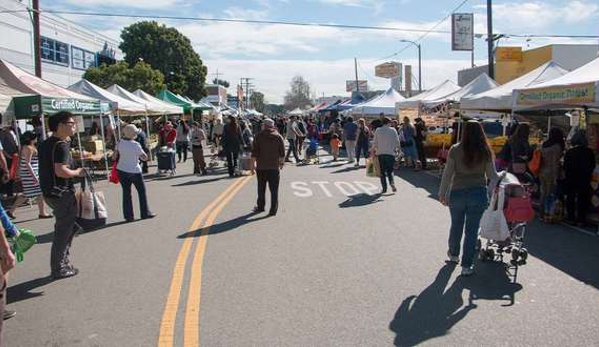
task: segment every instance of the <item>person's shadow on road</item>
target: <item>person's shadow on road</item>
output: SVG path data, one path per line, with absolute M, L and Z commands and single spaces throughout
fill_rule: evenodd
M 357 195 L 348 196 L 347 200 L 339 204 L 339 207 L 342 208 L 356 207 L 370 205 L 382 201 L 380 198 L 383 195 L 379 194 L 372 195 L 366 194 L 355 194 Z
M 7 304 L 9 304 L 44 295 L 44 291 L 33 292 L 33 290 L 46 285 L 54 281 L 51 276 L 47 276 L 40 278 L 36 279 L 14 285 L 7 288 Z
M 270 218 L 267 214 L 256 218 L 250 218 L 258 215 L 258 213 L 252 212 L 233 219 L 216 224 L 212 225 L 209 229 L 207 233 L 203 233 L 207 236 L 226 232 L 231 231 L 241 226 L 251 223 Z M 181 239 L 192 237 L 198 237 L 202 236 L 203 231 L 204 227 L 197 230 L 187 232 L 182 234 L 176 238 Z
M 502 264 L 492 264 L 488 267 L 477 267 L 477 274 L 471 277 L 458 277 L 449 288 L 445 290 L 456 265 L 447 263 L 439 271 L 434 281 L 417 296 L 412 295 L 403 300 L 389 326 L 390 330 L 396 333 L 394 346 L 415 346 L 428 340 L 446 335 L 458 322 L 465 318 L 469 312 L 477 307 L 475 301 L 480 299 L 489 300 L 504 300 L 509 299 L 513 304 L 515 292 L 521 289 L 520 285 L 511 283 Z M 470 290 L 468 303 L 464 307 L 463 290 Z M 481 273 L 490 272 L 482 276 L 477 275 Z M 489 280 L 493 275 L 495 279 Z

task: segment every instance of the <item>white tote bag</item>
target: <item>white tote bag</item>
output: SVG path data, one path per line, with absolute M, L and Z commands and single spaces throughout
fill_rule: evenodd
M 503 208 L 505 200 L 505 191 L 503 187 L 500 187 L 493 195 L 489 206 L 482 216 L 480 226 L 480 236 L 483 238 L 500 242 L 505 240 L 510 236 L 509 229 L 506 219 L 503 212 Z
M 107 218 L 107 213 L 105 197 L 103 193 L 95 190 L 90 176 L 86 173 L 85 177 L 82 183 L 82 189 L 76 192 L 77 208 L 77 223 L 85 230 L 90 230 L 105 226 Z

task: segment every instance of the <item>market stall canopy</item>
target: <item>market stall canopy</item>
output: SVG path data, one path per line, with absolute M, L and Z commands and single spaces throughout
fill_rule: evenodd
M 530 86 L 537 85 L 564 75 L 568 72 L 556 63 L 551 61 L 530 72 L 505 84 L 482 93 L 463 98 L 460 105 L 461 109 L 477 110 L 498 111 L 511 112 L 513 102 L 512 94 L 514 89 L 520 89 Z
M 467 97 L 484 92 L 499 86 L 499 84 L 491 78 L 484 72 L 475 79 L 460 89 L 454 92 L 439 99 L 430 101 L 423 102 L 424 106 L 431 108 L 447 102 L 460 102 L 461 99 Z
M 327 102 L 321 102 L 308 110 L 308 113 L 314 113 L 318 112 L 322 109 L 328 106 Z
M 461 89 L 458 85 L 446 79 L 445 81 L 431 89 L 420 94 L 411 97 L 403 101 L 398 103 L 399 108 L 404 109 L 415 108 L 419 108 L 421 104 L 431 101 L 442 99 L 451 94 Z
M 9 105 L 12 100 L 12 96 L 8 96 L 6 95 L 0 94 L 0 114 L 4 114 L 9 106 Z M 1 89 L 1 85 L 0 87 Z
M 513 91 L 514 110 L 553 109 L 579 107 L 584 107 L 599 108 L 599 57 L 583 66 L 559 77 L 543 83 L 538 84 L 528 88 L 517 89 Z
M 382 113 L 386 115 L 395 115 L 396 111 L 396 104 L 406 100 L 402 95 L 393 88 L 391 86 L 386 92 L 370 100 L 357 105 L 350 110 L 351 114 L 377 115 Z
M 183 114 L 184 112 L 183 107 L 172 104 L 157 98 L 147 93 L 140 89 L 139 89 L 131 93 L 136 96 L 153 104 L 160 108 L 166 114 Z
M 80 115 L 96 114 L 100 113 L 100 101 L 69 90 L 37 77 L 5 61 L 0 59 L 0 94 L 13 97 L 12 106 L 6 109 L 6 118 L 10 118 L 15 117 L 20 119 L 35 116 L 40 116 L 41 114 L 52 115 L 61 111 L 66 111 Z
M 185 113 L 190 113 L 194 110 L 201 110 L 214 109 L 204 104 L 202 105 L 194 103 L 193 101 L 182 96 L 176 94 L 172 92 L 167 89 L 162 89 L 157 96 L 157 98 L 183 108 Z
M 149 115 L 162 115 L 166 112 L 158 105 L 156 105 L 131 93 L 122 87 L 116 84 L 115 84 L 105 89 L 111 93 L 128 100 L 145 106 L 146 112 Z
M 68 87 L 68 89 L 103 101 L 109 103 L 111 110 L 126 114 L 144 114 L 146 110 L 145 105 L 137 103 L 121 97 L 110 92 L 84 79 Z
M 300 116 L 304 114 L 304 111 L 300 108 L 299 107 L 293 110 L 288 113 L 291 116 Z
M 365 102 L 366 101 L 364 97 L 360 94 L 356 94 L 350 99 L 342 102 L 332 107 L 333 110 L 342 111 L 350 110 L 351 109 Z
M 350 99 L 348 99 L 342 100 L 340 99 L 335 102 L 325 107 L 320 109 L 318 112 L 320 113 L 324 113 L 328 112 L 333 111 L 335 106 Z

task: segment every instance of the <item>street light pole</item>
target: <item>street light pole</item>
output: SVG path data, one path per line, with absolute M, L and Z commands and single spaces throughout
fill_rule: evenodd
M 493 28 L 492 11 L 492 0 L 487 0 L 487 37 L 488 59 L 488 75 L 493 79 L 495 78 L 493 50 L 494 42 Z
M 418 83 L 419 93 L 423 92 L 422 91 L 422 69 L 421 50 L 421 44 L 408 40 L 400 40 L 400 42 L 403 42 L 410 43 L 416 46 L 418 50 Z

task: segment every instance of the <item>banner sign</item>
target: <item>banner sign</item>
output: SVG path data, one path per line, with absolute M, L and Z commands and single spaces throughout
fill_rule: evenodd
M 98 102 L 89 101 L 91 102 L 82 101 L 74 99 L 61 99 L 47 98 L 42 100 L 43 102 L 49 104 L 48 108 L 57 112 L 62 111 L 67 111 L 77 113 L 88 113 L 91 111 L 95 113 L 99 113 L 99 106 Z
M 376 77 L 387 78 L 392 78 L 399 77 L 401 74 L 402 67 L 401 63 L 393 62 L 388 62 L 376 66 L 375 69 L 375 75 Z
M 499 61 L 514 61 L 518 62 L 522 61 L 523 56 L 522 49 L 521 47 L 498 47 L 496 50 L 496 60 Z
M 453 13 L 452 16 L 452 51 L 472 51 L 474 47 L 474 15 L 471 13 Z
M 593 103 L 595 100 L 595 83 L 588 83 L 584 84 L 580 84 L 567 86 L 542 88 L 522 90 L 517 92 L 516 105 L 563 104 L 570 104 Z
M 351 92 L 356 91 L 356 83 L 355 79 L 350 81 L 346 81 L 346 90 L 347 92 Z M 367 92 L 368 90 L 367 81 L 365 80 L 359 80 L 358 83 L 358 92 Z

